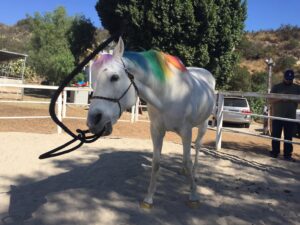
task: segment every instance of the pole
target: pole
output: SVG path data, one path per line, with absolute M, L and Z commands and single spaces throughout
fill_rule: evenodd
M 22 84 L 24 84 L 24 77 L 26 65 L 26 62 L 27 56 L 25 56 L 23 62 L 22 71 L 21 72 L 22 80 Z M 24 88 L 22 88 L 21 91 L 21 98 L 23 101 L 24 93 Z
M 59 121 L 62 121 L 62 105 L 63 101 L 62 98 L 62 94 L 60 94 L 57 100 L 57 107 L 58 105 L 57 110 L 57 117 Z M 57 130 L 58 134 L 61 134 L 62 132 L 62 128 L 59 126 L 57 126 Z
M 93 61 L 92 59 L 89 63 L 88 71 L 89 77 L 88 81 L 89 83 L 89 87 L 92 88 L 92 73 L 91 69 L 93 62 Z
M 62 102 L 62 118 L 66 118 L 66 112 L 67 108 L 66 110 L 67 100 L 67 91 L 65 90 L 63 91 Z
M 266 62 L 268 66 L 268 95 L 271 91 L 272 81 L 272 68 L 275 64 L 272 59 L 272 58 L 268 59 L 267 58 Z M 267 104 L 268 114 L 267 129 L 265 133 L 269 135 L 271 134 L 271 119 L 268 117 L 271 116 L 271 104 L 268 102 Z
M 223 115 L 224 97 L 224 95 L 219 93 L 218 95 L 218 99 L 217 116 L 217 121 L 216 138 L 216 150 L 220 150 L 222 146 L 222 133 Z

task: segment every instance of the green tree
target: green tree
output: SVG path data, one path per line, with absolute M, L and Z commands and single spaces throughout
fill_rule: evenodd
M 251 92 L 267 93 L 267 90 L 268 74 L 265 72 L 258 72 L 260 73 L 255 73 L 251 75 Z M 249 103 L 253 112 L 258 114 L 262 114 L 263 112 L 264 107 L 266 104 L 266 100 L 262 98 L 256 98 L 252 97 L 254 98 L 249 98 Z
M 72 54 L 67 36 L 68 31 L 69 31 L 72 24 L 72 18 L 67 16 L 65 9 L 63 7 L 59 7 L 51 13 L 47 13 L 43 16 L 38 13 L 32 18 L 31 23 L 32 35 L 30 48 L 28 61 L 30 65 L 34 67 L 37 72 L 43 77 L 50 82 L 54 84 L 59 84 L 69 72 L 73 69 L 74 63 L 74 57 Z
M 68 33 L 68 38 L 70 45 L 70 49 L 72 53 L 75 58 L 76 63 L 80 62 L 82 59 L 82 57 L 87 49 L 92 47 L 94 42 L 95 42 L 96 29 L 90 20 L 86 18 L 83 16 L 76 16 L 72 23 L 72 24 Z
M 246 67 L 244 67 L 236 66 L 234 69 L 234 74 L 233 79 L 230 80 L 229 85 L 229 90 L 238 91 L 242 91 L 247 92 L 245 91 L 250 91 L 251 87 L 251 76 L 249 72 Z
M 241 38 L 246 17 L 246 2 L 239 0 L 156 0 L 149 1 L 139 0 L 99 0 L 96 5 L 96 9 L 104 27 L 111 33 L 122 31 L 124 32 L 123 37 L 127 46 L 130 50 L 157 49 L 179 56 L 186 65 L 205 67 L 213 73 L 217 80 L 217 84 L 219 88 L 226 89 L 233 75 L 233 70 L 238 58 L 234 50 Z
M 264 72 L 260 72 L 252 74 L 251 79 L 251 91 L 254 92 L 266 93 L 267 91 L 268 73 Z

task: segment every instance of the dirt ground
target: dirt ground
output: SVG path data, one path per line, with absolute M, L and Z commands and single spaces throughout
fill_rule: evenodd
M 45 118 L 47 119 L 12 119 L 6 120 L 0 119 L 0 132 L 23 132 L 47 134 L 57 133 L 57 126 L 51 119 Z M 258 152 L 263 155 L 268 155 L 271 141 L 267 139 L 229 132 L 223 132 L 222 147 L 227 148 L 234 149 L 238 151 L 243 151 Z M 150 139 L 149 122 L 142 122 L 130 123 L 130 113 L 123 113 L 123 114 L 119 122 L 114 126 L 112 136 L 119 137 L 146 139 Z M 1 103 L 0 117 L 5 116 L 49 116 L 48 109 L 48 104 L 27 104 L 5 103 Z M 87 114 L 87 108 L 82 106 L 68 105 L 67 110 L 67 117 L 81 117 L 85 118 Z M 77 128 L 83 129 L 87 129 L 84 119 L 63 119 L 64 122 L 74 133 Z M 215 130 L 208 130 L 202 143 L 207 146 L 214 147 L 215 143 Z M 177 143 L 181 143 L 179 136 L 171 132 L 166 134 L 165 140 Z M 294 144 L 294 156 L 296 159 L 300 159 L 300 146 Z M 253 131 L 259 132 L 260 124 L 251 125 Z M 140 120 L 147 121 L 148 119 L 146 113 L 143 113 L 139 118 Z M 193 132 L 193 140 L 196 136 L 196 128 Z M 235 128 L 239 130 L 244 128 Z M 295 138 L 295 141 L 300 140 Z
M 165 224 L 184 225 L 205 225 L 209 224 L 226 225 L 249 225 L 284 224 L 299 225 L 300 211 L 299 189 L 300 181 L 299 161 L 295 163 L 269 157 L 270 140 L 233 133 L 224 133 L 222 147 L 219 151 L 214 151 L 215 131 L 209 129 L 204 138 L 204 145 L 199 154 L 199 165 L 197 169 L 197 191 L 200 195 L 200 206 L 194 210 L 186 206 L 189 193 L 188 179 L 178 173 L 182 167 L 182 146 L 177 135 L 168 132 L 164 143 L 157 189 L 154 199 L 154 208 L 150 210 L 140 208 L 139 204 L 145 196 L 149 182 L 151 170 L 152 147 L 149 131 L 149 122 L 130 123 L 130 114 L 126 112 L 115 126 L 112 135 L 83 146 L 76 151 L 62 156 L 43 160 L 38 159 L 39 155 L 70 140 L 66 134 L 58 135 L 56 125 L 49 119 L 24 119 L 0 120 L 0 224 L 21 225 L 87 225 L 140 225 Z M 48 116 L 48 105 L 37 105 L 1 103 L 0 116 Z M 67 116 L 85 117 L 87 112 L 85 107 L 68 106 Z M 72 130 L 86 128 L 84 119 L 65 119 L 64 121 Z M 259 133 L 259 125 L 253 123 L 252 130 Z M 295 157 L 299 158 L 299 146 L 295 147 Z M 146 120 L 146 112 L 140 118 Z

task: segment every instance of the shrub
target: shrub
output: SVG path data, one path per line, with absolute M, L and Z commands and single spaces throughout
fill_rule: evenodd
M 267 89 L 268 73 L 264 72 L 260 72 L 258 73 L 252 74 L 251 79 L 251 90 L 252 92 L 267 93 Z M 263 112 L 264 107 L 266 104 L 266 100 L 262 98 L 249 98 L 249 103 L 252 111 L 257 114 L 262 114 Z M 254 118 L 255 120 L 260 118 Z
M 297 26 L 287 25 L 283 25 L 276 31 L 280 39 L 283 41 L 294 39 L 300 39 L 300 28 Z
M 298 49 L 300 45 L 298 40 L 294 39 L 292 39 L 288 41 L 284 46 L 284 50 L 288 51 L 297 49 L 297 47 Z
M 265 56 L 264 48 L 262 44 L 258 42 L 254 42 L 250 41 L 245 37 L 244 37 L 237 48 L 240 53 L 244 58 L 249 60 L 253 59 L 256 60 L 261 58 Z
M 229 90 L 238 91 L 249 91 L 250 89 L 250 83 L 251 79 L 250 74 L 246 67 L 244 67 L 236 66 L 234 69 L 234 74 L 229 83 Z
M 278 72 L 283 71 L 289 68 L 293 68 L 294 67 L 296 63 L 296 59 L 292 56 L 285 56 L 280 58 L 276 61 L 276 63 L 274 68 L 274 72 Z

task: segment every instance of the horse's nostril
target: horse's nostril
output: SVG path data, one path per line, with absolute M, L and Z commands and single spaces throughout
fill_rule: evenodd
M 102 114 L 100 113 L 96 115 L 95 115 L 94 119 L 94 123 L 97 124 L 101 121 L 102 117 Z

